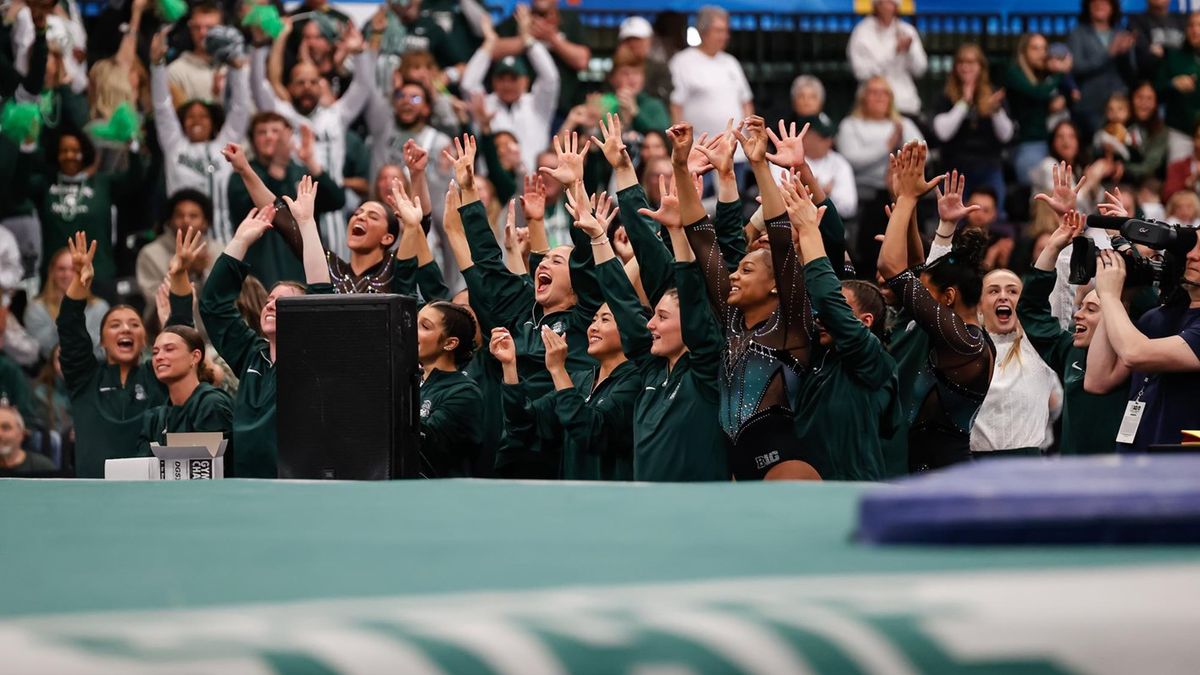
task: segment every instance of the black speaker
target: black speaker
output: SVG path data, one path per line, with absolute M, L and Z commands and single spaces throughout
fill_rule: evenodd
M 414 298 L 388 294 L 340 294 L 288 297 L 277 300 L 277 388 L 278 472 L 279 478 L 380 480 L 417 477 L 419 432 L 419 375 L 416 340 L 416 304 Z

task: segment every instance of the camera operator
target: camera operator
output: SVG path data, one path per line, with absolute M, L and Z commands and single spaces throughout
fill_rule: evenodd
M 1147 312 L 1134 324 L 1121 301 L 1126 276 L 1125 261 L 1119 253 L 1111 250 L 1101 251 L 1096 276 L 1096 291 L 1101 307 L 1101 321 L 1088 353 L 1085 389 L 1088 393 L 1101 394 L 1113 389 L 1112 383 L 1131 377 L 1128 402 L 1117 436 L 1117 451 L 1145 450 L 1154 445 L 1180 443 L 1181 430 L 1200 427 L 1200 408 L 1196 404 L 1200 391 L 1200 246 L 1199 242 L 1186 254 L 1178 290 L 1164 304 Z

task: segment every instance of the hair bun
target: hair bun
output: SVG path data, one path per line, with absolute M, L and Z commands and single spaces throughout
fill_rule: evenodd
M 988 235 L 980 229 L 972 228 L 964 228 L 954 237 L 949 255 L 953 258 L 953 263 L 978 269 L 984 261 L 989 245 Z

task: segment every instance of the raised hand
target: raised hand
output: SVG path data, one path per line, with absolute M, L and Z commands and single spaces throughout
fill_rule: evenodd
M 247 246 L 259 240 L 265 232 L 273 227 L 272 221 L 276 211 L 271 205 L 262 209 L 254 208 L 248 214 L 238 227 L 233 238 L 243 241 Z
M 614 169 L 632 166 L 632 162 L 622 138 L 622 125 L 619 116 L 609 113 L 598 122 L 603 141 L 593 136 L 590 141 L 600 148 L 606 159 Z
M 285 195 L 282 198 L 298 225 L 315 221 L 315 203 L 317 187 L 311 176 L 305 175 L 297 185 L 297 195 L 295 199 Z
M 706 140 L 704 136 L 695 145 L 695 150 L 703 155 L 711 167 L 720 175 L 728 175 L 732 173 L 734 164 L 733 160 L 736 147 L 733 132 L 733 119 L 729 119 L 725 132 Z
M 464 230 L 459 211 L 461 204 L 461 197 L 458 187 L 452 180 L 448 187 L 444 200 L 443 222 L 442 226 L 444 231 L 449 235 L 464 235 Z
M 647 208 L 638 209 L 639 214 L 649 217 L 669 229 L 681 229 L 682 225 L 678 195 L 674 181 L 659 175 L 659 185 L 661 198 L 659 208 L 653 211 Z
M 241 172 L 250 170 L 248 160 L 241 146 L 235 143 L 228 143 L 222 151 L 222 155 L 231 165 L 235 172 Z
M 1040 193 L 1035 196 L 1036 200 L 1046 203 L 1060 216 L 1075 208 L 1078 193 L 1083 188 L 1087 181 L 1087 175 L 1081 176 L 1078 182 L 1074 181 L 1073 167 L 1065 162 L 1061 162 L 1052 168 L 1052 189 L 1050 194 Z
M 474 136 L 465 133 L 460 141 L 459 137 L 454 137 L 454 145 L 453 152 L 448 148 L 443 151 L 443 155 L 453 166 L 456 180 L 462 189 L 474 190 L 474 169 L 476 153 L 476 144 Z
M 553 169 L 543 167 L 539 167 L 539 173 L 554 179 L 565 186 L 570 186 L 583 179 L 583 170 L 584 158 L 590 147 L 590 140 L 586 140 L 582 148 L 579 147 L 579 137 L 577 132 L 571 132 L 569 136 L 565 134 L 554 137 L 553 144 L 558 160 L 557 167 Z
M 1098 294 L 1102 297 L 1120 298 L 1123 290 L 1126 273 L 1123 256 L 1115 250 L 1108 249 L 1100 251 L 1095 281 L 1095 288 Z
M 823 206 L 818 207 L 813 201 L 811 195 L 804 184 L 798 179 L 786 179 L 781 182 L 780 189 L 790 221 L 797 234 L 819 226 L 827 207 Z
M 301 125 L 299 129 L 301 138 L 300 143 L 296 149 L 296 153 L 297 157 L 304 166 L 308 168 L 311 173 L 318 174 L 322 173 L 322 168 L 317 158 L 315 148 L 315 135 L 312 128 L 306 125 Z
M 1050 236 L 1047 243 L 1047 247 L 1059 252 L 1069 246 L 1076 236 L 1080 236 L 1086 226 L 1086 216 L 1072 209 L 1062 216 L 1058 228 Z
M 780 132 L 778 136 L 768 127 L 766 131 L 769 138 L 776 148 L 776 153 L 766 153 L 766 158 L 771 162 L 779 166 L 790 168 L 800 166 L 805 160 L 803 141 L 809 129 L 810 125 L 806 123 L 797 134 L 795 121 L 787 127 L 782 119 L 778 123 Z
M 514 342 L 510 333 L 506 328 L 498 327 L 492 329 L 489 345 L 489 349 L 494 358 L 503 365 L 511 365 L 515 364 L 516 358 L 516 351 Z
M 918 199 L 937 186 L 943 181 L 944 175 L 939 175 L 928 181 L 924 177 L 928 148 L 923 142 L 911 142 L 903 148 L 900 157 L 897 161 L 897 181 L 898 197 L 907 197 Z
M 545 362 L 548 371 L 562 371 L 565 367 L 565 362 L 567 354 L 567 343 L 565 338 L 557 334 L 548 326 L 542 326 L 541 331 L 541 335 L 545 348 Z
M 505 224 L 503 245 L 505 250 L 517 254 L 523 259 L 528 255 L 530 247 L 528 228 L 516 228 L 516 199 L 509 200 Z
M 349 54 L 358 54 L 365 50 L 365 41 L 362 34 L 353 22 L 347 22 L 345 29 L 342 36 L 342 46 Z
M 618 211 L 612 197 L 605 191 L 592 196 L 592 208 L 594 216 L 603 227 L 606 232 L 617 216 Z
M 577 183 L 566 191 L 567 204 L 566 209 L 575 218 L 574 225 L 579 228 L 593 240 L 597 240 L 605 235 L 606 229 L 597 219 L 593 213 L 593 205 L 588 199 L 582 183 Z
M 749 163 L 760 163 L 766 160 L 768 138 L 763 118 L 759 116 L 751 116 L 744 119 L 740 128 L 735 128 L 733 132 L 743 149 Z
M 420 228 L 423 215 L 419 196 L 414 195 L 410 198 L 405 189 L 402 181 L 398 178 L 393 178 L 389 193 L 385 198 L 388 204 L 393 210 L 405 229 Z
M 195 267 L 206 251 L 207 245 L 204 231 L 194 228 L 188 228 L 186 232 L 177 229 L 175 252 L 168 264 L 168 276 L 172 277 L 181 274 L 186 275 L 188 271 Z
M 150 48 L 150 60 L 152 64 L 161 65 L 165 64 L 165 60 L 168 52 L 167 37 L 168 29 L 164 29 L 156 31 L 151 41 Z
M 94 240 L 89 243 L 85 233 L 77 230 L 73 238 L 68 238 L 68 248 L 77 281 L 85 288 L 90 288 L 94 277 L 94 271 L 93 262 L 98 244 Z
M 541 177 L 536 175 L 526 175 L 524 181 L 524 192 L 520 199 L 522 207 L 526 220 L 544 220 L 545 208 L 545 186 Z
M 468 110 L 471 117 L 474 121 L 479 132 L 485 134 L 490 134 L 492 130 L 491 123 L 495 116 L 495 112 L 490 112 L 486 104 L 486 98 L 482 92 L 476 92 L 471 95 L 469 102 Z
M 679 166 L 686 165 L 690 156 L 693 143 L 693 128 L 688 122 L 682 122 L 667 129 L 667 135 L 672 144 L 671 157 L 672 163 Z
M 959 174 L 956 169 L 944 178 L 945 194 L 939 187 L 936 192 L 938 200 L 938 210 L 940 221 L 957 224 L 963 217 L 982 208 L 978 205 L 965 206 L 963 200 L 965 185 L 965 174 Z
M 423 174 L 427 167 L 429 156 L 428 151 L 423 148 L 412 139 L 408 139 L 402 147 L 405 163 L 411 175 L 418 172 Z
M 1115 187 L 1112 191 L 1105 191 L 1104 195 L 1105 200 L 1098 205 L 1099 214 L 1106 216 L 1127 217 L 1130 215 L 1123 204 L 1121 192 L 1119 187 Z

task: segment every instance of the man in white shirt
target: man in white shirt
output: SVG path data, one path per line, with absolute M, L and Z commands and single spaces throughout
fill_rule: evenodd
M 538 155 L 550 145 L 551 126 L 558 99 L 560 83 L 558 70 L 548 50 L 529 33 L 530 21 L 527 10 L 516 14 L 519 33 L 526 45 L 526 57 L 537 75 L 531 89 L 529 74 L 524 62 L 517 56 L 504 56 L 492 68 L 494 36 L 490 36 L 468 62 L 463 73 L 461 88 L 467 99 L 477 94 L 485 94 L 484 79 L 491 66 L 493 93 L 486 94 L 485 105 L 488 112 L 494 115 L 491 124 L 493 132 L 508 131 L 517 138 L 522 154 L 522 161 L 529 171 L 536 171 Z
M 852 32 L 848 43 L 847 54 L 856 79 L 861 83 L 881 74 L 888 82 L 893 92 L 895 105 L 899 112 L 909 116 L 919 114 L 921 105 L 914 78 L 923 76 L 928 66 L 927 57 L 917 30 L 911 25 L 898 19 L 897 0 L 874 0 L 874 14 L 863 19 Z
M 738 60 L 724 51 L 730 36 L 728 13 L 720 7 L 704 6 L 698 12 L 696 26 L 701 38 L 701 46 L 681 50 L 669 62 L 673 85 L 670 101 L 670 112 L 674 124 L 685 120 L 693 126 L 696 136 L 706 132 L 711 136 L 723 132 L 729 119 L 740 120 L 754 114 L 753 97 L 749 84 Z M 741 157 L 740 145 L 737 151 Z
M 833 149 L 836 132 L 831 120 L 824 112 L 810 117 L 799 117 L 796 122 L 797 129 L 803 128 L 803 124 L 809 124 L 809 130 L 804 139 L 805 158 L 813 174 L 831 199 L 839 214 L 844 219 L 852 219 L 857 215 L 858 203 L 858 195 L 853 170 L 847 159 Z
M 222 12 L 219 6 L 210 2 L 205 2 L 194 7 L 187 22 L 187 26 L 193 49 L 181 55 L 167 66 L 167 75 L 175 108 L 188 100 L 198 100 L 206 102 L 221 102 L 221 96 L 214 83 L 217 70 L 207 52 L 205 42 L 209 30 L 221 24 L 222 20 Z

